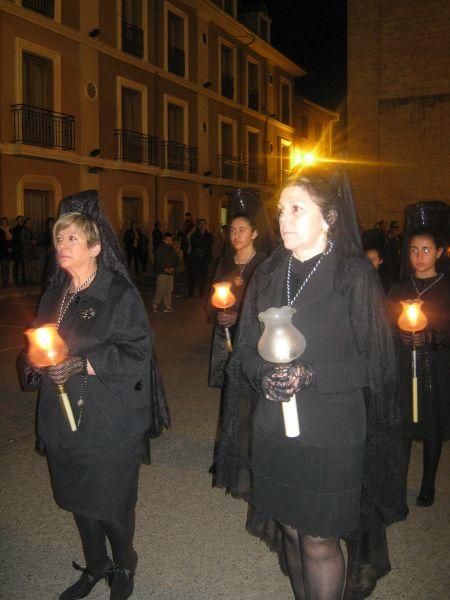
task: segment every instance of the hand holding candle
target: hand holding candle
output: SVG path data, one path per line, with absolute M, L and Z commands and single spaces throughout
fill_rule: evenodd
M 220 282 L 213 284 L 214 292 L 211 301 L 212 305 L 216 308 L 226 311 L 226 309 L 234 305 L 236 301 L 236 298 L 230 289 L 232 284 L 229 282 Z M 227 349 L 230 353 L 232 350 L 232 345 L 230 333 L 228 327 L 224 327 Z
M 282 307 L 280 308 L 271 308 L 264 312 L 258 315 L 259 320 L 264 322 L 265 326 L 264 332 L 258 343 L 258 352 L 264 359 L 270 363 L 280 364 L 288 364 L 301 356 L 306 348 L 306 342 L 304 336 L 295 328 L 291 322 L 292 315 L 297 311 L 290 307 Z M 288 401 L 283 401 L 282 406 L 286 437 L 296 437 L 300 435 L 300 429 L 295 392 Z
M 39 368 L 43 368 L 58 365 L 68 358 L 68 348 L 64 341 L 58 333 L 56 324 L 47 324 L 39 328 L 26 330 L 25 333 L 29 341 L 29 351 L 28 356 L 31 363 Z M 57 385 L 58 393 L 61 403 L 70 427 L 72 431 L 76 431 L 77 429 L 73 413 L 64 385 Z
M 411 300 L 401 301 L 402 308 L 402 312 L 397 322 L 399 327 L 402 331 L 409 332 L 413 334 L 412 338 L 414 342 L 414 334 L 424 329 L 428 323 L 427 318 L 423 313 L 421 308 L 424 301 L 419 300 Z M 412 379 L 412 408 L 413 422 L 418 424 L 418 389 L 417 366 L 417 355 L 416 346 L 413 344 L 411 357 Z

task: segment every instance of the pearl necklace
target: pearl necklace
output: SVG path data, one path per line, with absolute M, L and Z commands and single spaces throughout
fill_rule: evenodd
M 74 292 L 66 304 L 66 299 L 71 286 L 71 282 L 66 289 L 61 303 L 59 309 L 58 314 L 57 325 L 57 329 L 59 329 L 61 323 L 68 309 L 76 295 L 91 282 L 94 278 L 98 270 L 94 270 L 89 276 Z
M 292 253 L 289 258 L 287 274 L 287 304 L 290 308 L 292 306 L 311 278 L 318 268 L 323 259 L 330 253 L 334 245 L 333 241 L 326 244 L 326 247 L 320 257 L 313 268 L 309 273 L 295 295 L 291 301 L 291 291 L 290 286 L 292 258 Z
M 415 290 L 417 294 L 418 299 L 420 299 L 423 294 L 424 294 L 440 282 L 444 276 L 442 272 L 437 279 L 420 292 L 419 291 L 415 282 L 413 274 L 411 274 L 411 281 Z

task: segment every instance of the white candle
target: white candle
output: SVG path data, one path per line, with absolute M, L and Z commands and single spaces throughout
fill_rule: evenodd
M 300 434 L 300 428 L 299 424 L 296 397 L 297 396 L 293 395 L 288 402 L 282 402 L 283 417 L 284 419 L 285 433 L 287 437 L 298 437 Z

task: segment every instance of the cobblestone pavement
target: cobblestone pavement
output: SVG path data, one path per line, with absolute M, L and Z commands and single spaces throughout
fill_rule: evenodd
M 155 332 L 157 352 L 165 381 L 172 413 L 173 428 L 153 443 L 153 466 L 142 466 L 137 519 L 136 544 L 140 559 L 133 598 L 137 600 L 236 600 L 288 600 L 292 597 L 287 579 L 279 572 L 276 557 L 266 550 L 265 546 L 244 531 L 245 504 L 211 488 L 209 469 L 219 402 L 218 392 L 206 387 L 210 332 L 200 299 L 174 298 L 175 313 L 150 313 L 150 320 Z M 3 484 L 0 489 L 1 527 L 0 598 L 7 600 L 52 600 L 78 576 L 70 567 L 72 559 L 82 563 L 80 546 L 71 516 L 54 505 L 45 460 L 33 453 L 34 433 L 35 393 L 21 393 L 17 386 L 14 367 L 17 350 L 21 342 L 21 331 L 33 314 L 36 297 L 23 296 L 0 300 L 0 470 Z M 392 572 L 381 581 L 372 599 L 442 600 L 449 598 L 450 492 L 450 444 L 445 445 L 438 480 L 436 504 L 430 509 L 418 509 L 413 502 L 420 482 L 420 446 L 413 447 L 410 481 L 411 514 L 407 521 L 389 529 Z M 106 588 L 100 583 L 88 598 L 96 600 L 109 598 Z M 151 287 L 141 285 L 146 306 L 151 304 Z

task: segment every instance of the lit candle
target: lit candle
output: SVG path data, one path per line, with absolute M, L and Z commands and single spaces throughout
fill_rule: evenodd
M 413 333 L 423 330 L 427 325 L 427 318 L 422 311 L 422 307 L 423 301 L 419 299 L 415 300 L 411 300 L 401 301 L 402 312 L 397 322 L 400 329 L 404 331 Z M 418 423 L 419 419 L 418 412 L 418 388 L 417 365 L 417 354 L 415 346 L 413 345 L 411 359 L 412 381 L 412 417 L 414 423 Z
M 230 289 L 232 284 L 229 282 L 220 282 L 213 284 L 214 292 L 212 296 L 211 301 L 212 305 L 216 308 L 224 310 L 234 305 L 236 301 L 236 298 Z M 226 338 L 226 343 L 227 349 L 230 353 L 232 350 L 232 345 L 230 333 L 228 327 L 224 327 L 225 334 Z
M 68 348 L 64 341 L 58 333 L 56 324 L 48 324 L 39 328 L 26 330 L 25 333 L 28 338 L 30 346 L 29 351 L 29 356 L 32 363 L 41 368 L 56 365 L 64 361 L 68 356 Z M 77 428 L 72 409 L 64 385 L 58 385 L 57 388 L 60 401 L 72 432 L 77 431 Z

